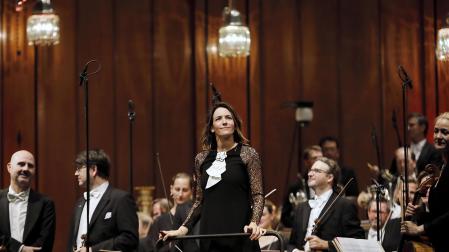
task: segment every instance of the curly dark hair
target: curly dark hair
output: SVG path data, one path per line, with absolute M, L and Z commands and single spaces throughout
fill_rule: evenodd
M 242 127 L 242 121 L 240 117 L 232 107 L 232 106 L 227 103 L 223 102 L 219 102 L 214 104 L 210 110 L 207 117 L 207 121 L 205 126 L 203 130 L 201 140 L 203 150 L 211 150 L 217 148 L 217 143 L 215 133 L 211 132 L 212 127 L 213 123 L 213 115 L 215 111 L 219 108 L 224 108 L 228 110 L 232 115 L 235 127 L 234 134 L 234 141 L 238 143 L 243 143 L 245 144 L 249 142 L 244 136 L 241 129 Z

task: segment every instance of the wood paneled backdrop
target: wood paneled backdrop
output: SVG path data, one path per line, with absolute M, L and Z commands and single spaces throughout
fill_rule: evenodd
M 55 200 L 57 209 L 57 233 L 55 251 L 64 249 L 72 208 L 79 193 L 74 178 L 74 157 L 84 146 L 83 95 L 78 76 L 85 62 L 93 58 L 102 63 L 102 72 L 89 78 L 90 92 L 90 120 L 91 146 L 104 148 L 113 160 L 112 184 L 124 189 L 128 189 L 128 134 L 127 101 L 132 98 L 136 105 L 135 137 L 134 142 L 135 185 L 156 185 L 156 196 L 162 196 L 161 181 L 155 163 L 155 153 L 159 151 L 166 182 L 178 171 L 191 171 L 195 154 L 199 149 L 199 139 L 210 99 L 207 83 L 212 81 L 219 88 L 225 100 L 233 104 L 242 117 L 247 135 L 262 157 L 265 190 L 278 189 L 271 199 L 279 203 L 286 188 L 286 178 L 294 179 L 297 166 L 287 175 L 289 153 L 293 141 L 294 111 L 281 105 L 286 101 L 309 100 L 315 102 L 313 123 L 302 131 L 302 146 L 316 143 L 321 135 L 335 135 L 341 139 L 344 162 L 356 169 L 362 189 L 369 183 L 366 162 L 376 162 L 375 153 L 370 141 L 371 126 L 376 125 L 383 153 L 383 165 L 387 165 L 397 144 L 391 123 L 392 110 L 396 109 L 401 119 L 401 83 L 396 73 L 398 64 L 404 65 L 414 82 L 413 90 L 409 94 L 409 110 L 423 112 L 433 121 L 436 114 L 449 109 L 449 64 L 436 62 L 434 54 L 436 32 L 449 8 L 449 2 L 442 0 L 325 0 L 244 0 L 234 1 L 251 30 L 251 57 L 225 60 L 216 54 L 218 28 L 222 25 L 221 13 L 226 0 L 114 0 L 53 0 L 53 6 L 61 21 L 61 41 L 57 46 L 33 48 L 27 45 L 25 33 L 26 19 L 30 14 L 33 1 L 28 1 L 23 12 L 15 12 L 13 0 L 3 0 L 1 4 L 0 35 L 0 98 L 1 184 L 4 188 L 10 183 L 6 165 L 12 153 L 19 149 L 27 149 L 37 154 L 38 166 L 35 187 Z

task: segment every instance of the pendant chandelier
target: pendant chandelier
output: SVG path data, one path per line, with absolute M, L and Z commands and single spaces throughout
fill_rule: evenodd
M 59 43 L 60 34 L 59 33 L 60 30 L 59 25 L 59 17 L 54 13 L 50 0 L 39 0 L 36 4 L 33 9 L 33 14 L 28 18 L 27 23 L 27 39 L 29 45 L 54 45 Z
M 449 59 L 449 14 L 446 18 L 446 26 L 441 28 L 438 32 L 436 50 L 436 55 L 438 60 L 443 61 L 448 61 Z
M 244 26 L 242 23 L 240 13 L 236 10 L 232 8 L 232 1 L 229 1 L 229 6 L 224 8 L 223 13 L 223 17 L 224 25 L 219 30 L 219 38 L 218 51 L 220 56 L 225 57 L 231 57 L 248 56 L 250 53 L 250 32 L 247 26 Z

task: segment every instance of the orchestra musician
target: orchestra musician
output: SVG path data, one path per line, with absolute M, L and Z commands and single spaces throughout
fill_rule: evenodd
M 25 150 L 21 150 L 14 153 L 11 157 L 10 161 L 7 165 L 8 172 L 10 173 L 11 179 L 9 188 L 0 191 L 0 247 L 3 247 L 3 251 L 26 252 L 36 251 L 49 252 L 53 251 L 53 244 L 54 240 L 56 219 L 55 206 L 52 200 L 45 196 L 31 189 L 31 183 L 36 171 L 35 160 L 33 154 Z
M 86 248 L 84 245 L 90 246 L 90 250 L 94 252 L 101 250 L 110 250 L 135 251 L 138 247 L 139 240 L 138 235 L 138 223 L 136 203 L 130 193 L 115 188 L 109 184 L 110 164 L 110 160 L 107 154 L 101 149 L 89 150 L 89 163 L 87 163 L 86 151 L 79 152 L 75 162 L 77 166 L 75 174 L 80 187 L 86 188 L 86 169 L 89 169 L 90 182 L 89 223 L 89 237 L 88 241 L 82 240 L 87 231 L 87 221 L 86 193 L 77 201 L 71 225 L 69 239 L 67 248 L 67 252 L 71 252 L 75 250 L 78 252 L 85 252 Z
M 449 240 L 447 236 L 447 232 L 444 232 L 449 225 L 449 202 L 447 199 L 447 195 L 449 195 L 449 172 L 447 167 L 449 158 L 449 154 L 448 150 L 449 146 L 449 112 L 444 112 L 437 117 L 435 121 L 434 132 L 434 146 L 442 155 L 443 164 L 441 168 L 441 172 L 439 177 L 429 189 L 428 198 L 428 220 L 419 225 L 411 221 L 406 221 L 401 224 L 401 232 L 411 236 L 426 235 L 430 238 L 434 251 L 438 252 L 445 251 L 449 248 Z M 414 212 L 415 207 L 411 202 L 407 208 L 407 212 Z
M 331 208 L 331 203 L 338 195 L 337 182 L 340 171 L 337 163 L 331 159 L 323 157 L 319 157 L 310 170 L 308 174 L 308 185 L 314 190 L 315 194 L 314 199 L 301 203 L 296 210 L 295 214 L 295 218 L 289 243 L 289 251 L 299 251 L 303 250 L 307 251 L 310 249 L 327 251 L 333 247 L 332 240 L 336 237 L 365 238 L 364 232 L 360 225 L 360 221 L 357 214 L 357 209 L 355 205 L 351 200 L 344 198 L 338 198 Z M 314 227 L 316 219 L 322 216 L 327 209 L 328 213 L 320 222 L 319 228 Z

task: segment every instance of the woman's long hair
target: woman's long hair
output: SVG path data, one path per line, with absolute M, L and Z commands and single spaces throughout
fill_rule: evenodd
M 206 124 L 203 130 L 201 140 L 203 150 L 212 150 L 217 148 L 217 143 L 215 133 L 211 132 L 212 127 L 213 123 L 213 115 L 215 111 L 219 108 L 224 108 L 228 110 L 232 115 L 234 123 L 234 134 L 233 132 L 234 141 L 238 143 L 243 143 L 245 144 L 249 142 L 244 136 L 241 129 L 242 125 L 242 121 L 239 115 L 235 111 L 232 106 L 227 103 L 223 102 L 216 102 L 213 106 L 209 111 Z

